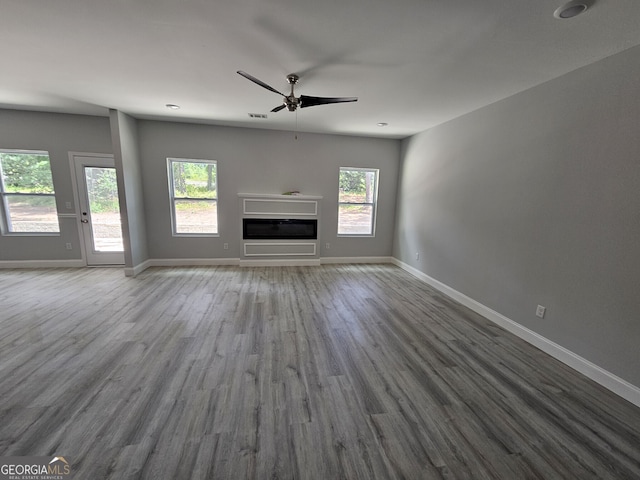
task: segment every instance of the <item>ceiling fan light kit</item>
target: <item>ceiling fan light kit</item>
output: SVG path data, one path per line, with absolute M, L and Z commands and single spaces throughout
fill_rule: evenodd
M 259 85 L 268 90 L 283 96 L 283 103 L 272 109 L 271 112 L 274 113 L 286 108 L 290 111 L 296 111 L 298 107 L 303 108 L 314 106 L 338 103 L 354 102 L 358 101 L 357 97 L 322 97 L 301 95 L 300 97 L 295 97 L 294 89 L 299 80 L 299 76 L 295 74 L 290 74 L 286 76 L 287 81 L 290 85 L 290 92 L 287 96 L 264 82 L 241 70 L 238 70 L 237 73 L 249 80 Z

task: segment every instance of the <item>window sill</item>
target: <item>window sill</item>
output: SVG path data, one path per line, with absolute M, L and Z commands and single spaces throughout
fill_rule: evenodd
M 61 236 L 60 232 L 3 232 L 1 236 L 10 237 L 59 237 Z
M 181 238 L 213 238 L 220 237 L 220 233 L 195 233 L 191 234 L 187 233 L 174 233 L 173 232 L 172 237 Z
M 375 237 L 375 234 L 337 234 L 338 239 L 339 238 L 371 238 Z

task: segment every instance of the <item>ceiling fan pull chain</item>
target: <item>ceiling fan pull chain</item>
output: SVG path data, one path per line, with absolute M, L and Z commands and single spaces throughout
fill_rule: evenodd
M 298 138 L 297 131 L 298 133 L 298 112 L 296 108 L 295 115 L 295 132 L 294 137 L 296 141 Z

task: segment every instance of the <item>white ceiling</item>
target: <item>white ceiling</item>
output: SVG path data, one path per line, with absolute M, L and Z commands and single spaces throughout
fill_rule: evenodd
M 296 114 L 284 110 L 274 114 L 268 112 L 281 102 L 281 98 L 236 74 L 241 69 L 282 91 L 287 91 L 286 74 L 298 73 L 301 78 L 295 94 L 323 96 L 358 96 L 359 102 L 300 109 L 297 113 L 298 130 L 307 131 L 403 138 L 546 81 L 640 43 L 640 0 L 596 0 L 587 12 L 570 20 L 557 20 L 552 14 L 564 0 L 76 0 L 0 0 L 0 108 L 106 115 L 110 107 L 138 117 L 287 130 L 295 129 Z M 269 113 L 266 120 L 250 119 L 247 113 Z M 180 111 L 167 110 L 166 103 L 180 104 Z M 376 127 L 377 122 L 388 122 L 388 127 Z

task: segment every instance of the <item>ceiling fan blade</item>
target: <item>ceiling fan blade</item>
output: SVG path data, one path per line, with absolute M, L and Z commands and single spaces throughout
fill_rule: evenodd
M 282 104 L 272 109 L 271 112 L 274 113 L 279 111 L 285 108 L 287 106 L 284 104 Z
M 239 70 L 237 73 L 249 80 L 261 86 L 266 89 L 278 94 L 282 96 L 287 96 L 285 95 L 269 85 L 262 81 L 243 71 Z
M 303 108 L 311 106 L 339 103 L 355 102 L 359 99 L 356 97 L 320 97 L 300 95 L 300 107 Z

